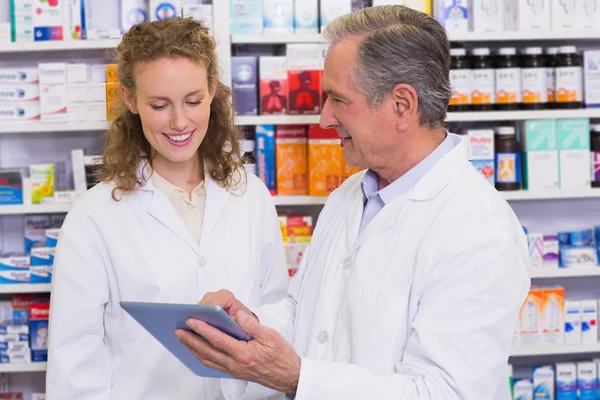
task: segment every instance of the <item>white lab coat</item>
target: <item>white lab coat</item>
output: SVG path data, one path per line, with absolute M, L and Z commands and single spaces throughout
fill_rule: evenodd
M 352 177 L 330 196 L 321 214 L 309 249 L 285 299 L 278 304 L 254 310 L 263 324 L 276 328 L 289 340 L 302 358 L 301 371 L 296 400 L 418 400 L 492 400 L 498 387 L 507 386 L 506 367 L 519 310 L 529 288 L 527 243 L 523 230 L 508 204 L 470 165 L 463 144 L 457 146 L 427 172 L 406 194 L 386 205 L 359 234 L 359 228 L 363 207 L 363 196 L 359 185 L 365 172 Z M 227 399 L 248 399 L 262 397 L 267 393 L 254 384 L 246 385 L 235 381 L 224 384 Z M 453 134 L 455 143 L 461 140 Z
M 76 400 L 223 399 L 219 380 L 197 378 L 119 307 L 119 301 L 139 301 L 195 304 L 208 292 L 226 287 L 243 301 L 256 306 L 276 302 L 283 298 L 289 283 L 279 223 L 271 196 L 261 181 L 253 175 L 249 175 L 247 187 L 226 190 L 207 176 L 205 209 L 200 245 L 196 244 L 165 194 L 148 181 L 142 189 L 114 203 L 111 198 L 112 184 L 99 184 L 76 201 L 64 222 L 56 254 L 51 301 L 47 400 Z

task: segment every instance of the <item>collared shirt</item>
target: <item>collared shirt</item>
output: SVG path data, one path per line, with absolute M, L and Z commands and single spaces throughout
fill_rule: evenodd
M 167 197 L 173 206 L 194 240 L 199 245 L 200 241 L 203 219 L 206 194 L 203 182 L 194 188 L 190 196 L 186 191 L 172 184 L 158 174 L 154 170 L 150 179 L 154 185 L 162 191 Z
M 363 194 L 364 205 L 360 228 L 361 232 L 382 208 L 396 198 L 407 193 L 412 186 L 434 165 L 455 147 L 459 142 L 455 142 L 452 136 L 447 134 L 445 140 L 431 153 L 416 165 L 399 178 L 382 189 L 378 191 L 378 176 L 376 172 L 368 170 L 361 183 L 361 187 Z

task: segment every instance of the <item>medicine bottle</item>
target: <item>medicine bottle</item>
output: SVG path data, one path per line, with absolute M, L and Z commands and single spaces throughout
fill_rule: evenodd
M 591 186 L 595 188 L 600 188 L 600 124 L 591 126 L 591 143 L 590 147 L 591 153 Z
M 559 49 L 558 47 L 551 47 L 546 49 L 545 61 L 546 63 L 548 95 L 547 94 L 548 104 L 548 108 L 555 108 L 556 73 L 556 57 L 558 53 Z
M 521 187 L 521 175 L 520 152 L 519 144 L 516 138 L 515 127 L 500 127 L 495 129 L 495 167 L 496 173 L 495 186 L 497 190 L 504 191 L 519 190 Z
M 501 110 L 517 110 L 521 107 L 522 88 L 521 79 L 522 81 L 520 64 L 516 54 L 516 48 L 500 48 L 498 52 L 498 56 L 496 60 L 496 109 Z
M 529 47 L 525 49 L 522 59 L 522 83 L 523 87 L 522 104 L 523 109 L 534 110 L 547 109 L 547 103 L 548 90 L 546 64 L 542 55 L 542 47 Z
M 565 109 L 581 108 L 583 95 L 582 84 L 582 62 L 575 46 L 563 46 L 559 48 L 559 53 L 556 59 L 556 108 Z
M 453 112 L 462 112 L 470 110 L 471 96 L 471 65 L 469 60 L 466 55 L 466 50 L 461 48 L 450 49 L 451 60 L 450 79 L 452 94 L 449 105 L 448 111 Z
M 496 95 L 495 82 L 495 73 L 492 60 L 490 56 L 490 52 L 489 48 L 477 48 L 472 50 L 471 64 L 472 70 L 471 110 L 476 111 L 488 111 L 493 110 L 496 102 L 495 95 Z
M 241 160 L 244 168 L 247 172 L 252 174 L 257 175 L 256 159 L 255 154 L 255 141 L 251 140 L 246 139 L 246 140 L 241 141 L 241 149 L 242 155 Z

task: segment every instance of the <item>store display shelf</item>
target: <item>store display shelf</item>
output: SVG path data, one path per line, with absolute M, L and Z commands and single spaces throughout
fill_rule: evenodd
M 590 188 L 584 189 L 560 190 L 532 191 L 523 190 L 519 191 L 502 192 L 506 200 L 511 201 L 522 201 L 545 200 L 575 199 L 596 198 L 600 198 L 600 189 Z
M 530 270 L 529 274 L 532 279 L 541 279 L 564 278 L 591 277 L 600 277 L 600 267 L 591 267 L 587 268 L 545 268 Z
M 592 344 L 568 345 L 542 345 L 526 346 L 514 347 L 511 351 L 511 356 L 514 357 L 541 356 L 566 355 L 571 354 L 583 354 L 585 355 L 595 353 L 600 353 L 600 344 L 596 343 Z
M 328 197 L 324 196 L 275 196 L 274 199 L 276 206 L 288 206 L 295 205 L 299 206 L 304 205 L 324 205 Z
M 51 290 L 51 284 L 0 284 L 0 294 L 10 294 L 33 293 L 49 293 Z
M 47 371 L 47 363 L 43 362 L 34 362 L 36 363 L 12 364 L 0 364 L 0 373 L 11 373 L 26 372 L 30 372 Z
M 57 123 L 42 123 L 38 121 L 18 122 L 9 122 L 7 121 L 0 125 L 0 134 L 29 133 L 54 132 L 72 132 L 95 131 L 104 131 L 110 127 L 110 123 L 105 121 L 91 122 L 79 122 Z
M 28 52 L 51 51 L 91 50 L 101 50 L 115 48 L 119 43 L 121 39 L 109 39 L 105 40 L 83 40 L 61 41 L 20 42 L 16 43 L 11 42 L 5 43 L 0 43 L 0 53 Z
M 595 108 L 591 109 L 555 110 L 525 111 L 501 111 L 479 112 L 452 112 L 448 113 L 446 121 L 449 122 L 506 121 L 516 121 L 546 119 L 562 119 L 585 118 L 600 118 L 600 108 Z M 320 115 L 261 115 L 257 116 L 240 116 L 236 117 L 236 125 L 257 125 L 261 124 L 266 125 L 307 124 L 319 124 Z
M 516 31 L 512 32 L 480 33 L 482 32 L 453 33 L 449 33 L 449 37 L 450 41 L 461 42 L 500 41 L 520 41 L 565 40 L 596 40 L 600 39 L 600 31 L 594 30 L 574 30 L 572 31 L 551 31 L 529 32 Z
M 321 35 L 316 33 L 308 33 L 304 34 L 279 34 L 275 35 L 263 34 L 253 34 L 231 35 L 231 44 L 276 44 L 299 43 L 318 43 L 323 41 Z
M 35 214 L 44 214 L 63 213 L 67 213 L 71 207 L 71 204 L 55 204 L 51 205 L 0 205 L 0 215 L 12 215 Z
M 589 108 L 587 109 L 553 110 L 527 111 L 501 111 L 479 112 L 460 112 L 448 113 L 447 122 L 492 121 L 517 121 L 543 119 L 562 119 L 585 118 L 600 118 L 600 108 Z
M 600 31 L 592 30 L 574 30 L 572 31 L 520 32 L 522 31 L 494 33 L 477 32 L 457 33 L 449 33 L 449 40 L 455 42 L 472 42 L 495 41 L 514 41 L 577 40 L 596 40 L 600 39 Z M 298 43 L 318 43 L 324 41 L 321 35 L 316 33 L 309 33 L 305 34 L 279 34 L 275 35 L 263 34 L 251 34 L 231 35 L 231 44 L 275 44 Z

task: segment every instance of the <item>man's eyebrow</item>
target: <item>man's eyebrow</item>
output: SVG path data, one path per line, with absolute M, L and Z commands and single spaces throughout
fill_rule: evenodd
M 349 99 L 348 98 L 333 90 L 329 89 L 327 89 L 326 92 L 329 96 L 335 97 L 345 101 L 349 101 Z

